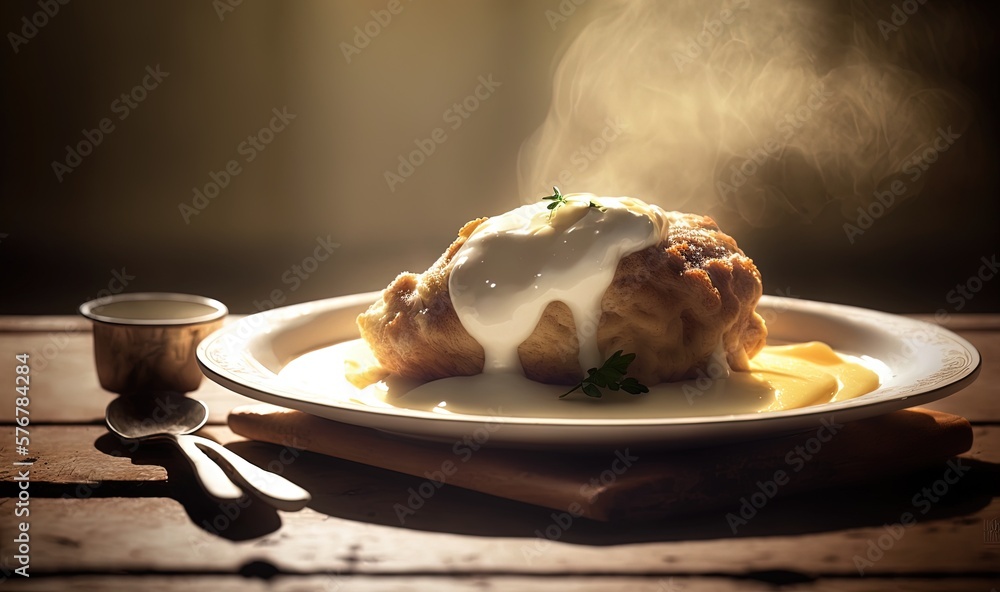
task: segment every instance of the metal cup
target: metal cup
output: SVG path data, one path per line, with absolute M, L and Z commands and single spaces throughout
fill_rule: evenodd
M 229 310 L 220 301 L 200 296 L 174 293 L 130 293 L 101 298 L 84 303 L 79 310 L 82 315 L 94 321 L 93 333 L 95 358 L 100 385 L 106 390 L 125 395 L 139 392 L 160 391 L 190 392 L 197 389 L 203 376 L 196 362 L 196 349 L 201 340 L 221 326 Z

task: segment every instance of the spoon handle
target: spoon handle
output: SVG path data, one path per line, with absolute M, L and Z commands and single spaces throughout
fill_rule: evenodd
M 226 501 L 237 500 L 243 496 L 243 491 L 231 481 L 224 471 L 203 451 L 198 447 L 197 442 L 200 438 L 194 436 L 182 435 L 170 438 L 180 449 L 188 459 L 195 472 L 196 477 L 200 485 L 208 495 L 217 499 Z
M 210 453 L 218 456 L 224 464 L 229 466 L 233 470 L 233 475 L 246 488 L 274 507 L 285 511 L 298 511 L 305 507 L 311 499 L 310 494 L 304 489 L 277 474 L 261 469 L 218 443 L 198 436 L 187 436 L 193 439 L 201 447 L 207 449 Z

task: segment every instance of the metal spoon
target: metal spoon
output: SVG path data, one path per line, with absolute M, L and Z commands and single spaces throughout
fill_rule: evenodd
M 143 440 L 164 439 L 174 442 L 187 457 L 193 468 L 198 481 L 207 494 L 219 500 L 227 501 L 239 499 L 244 493 L 214 460 L 220 460 L 242 486 L 276 508 L 289 511 L 301 510 L 311 500 L 310 493 L 277 474 L 263 470 L 215 442 L 191 433 L 201 428 L 208 420 L 208 408 L 203 402 L 177 393 L 163 392 L 158 394 L 121 396 L 111 401 L 106 410 L 106 422 L 110 430 L 125 439 Z M 214 459 L 205 453 L 206 449 L 213 455 Z

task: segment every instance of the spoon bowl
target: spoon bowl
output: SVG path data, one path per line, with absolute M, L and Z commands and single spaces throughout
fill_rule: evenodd
M 193 433 L 205 425 L 209 416 L 208 406 L 201 401 L 174 393 L 165 392 L 156 394 L 139 396 L 120 396 L 113 400 L 106 409 L 106 422 L 111 431 L 126 439 L 142 439 L 167 434 L 180 435 Z

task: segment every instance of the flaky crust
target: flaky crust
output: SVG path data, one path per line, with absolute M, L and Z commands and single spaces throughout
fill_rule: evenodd
M 602 359 L 619 350 L 637 355 L 628 372 L 646 385 L 699 377 L 699 371 L 713 375 L 708 366 L 720 342 L 732 370 L 748 370 L 749 360 L 765 345 L 766 327 L 754 310 L 762 292 L 761 277 L 755 265 L 709 217 L 669 212 L 670 228 L 666 241 L 623 258 L 602 301 L 600 318 L 578 320 L 586 337 L 596 332 Z M 424 380 L 481 373 L 484 361 L 484 350 L 464 329 L 452 305 L 447 285 L 453 256 L 486 217 L 466 223 L 453 243 L 431 267 L 422 274 L 402 273 L 382 292 L 382 297 L 357 318 L 360 331 L 384 369 L 394 374 Z M 556 301 L 548 306 L 533 334 L 517 348 L 526 376 L 537 381 L 560 384 L 575 384 L 586 374 L 578 362 L 578 344 L 575 320 L 566 305 Z

